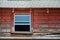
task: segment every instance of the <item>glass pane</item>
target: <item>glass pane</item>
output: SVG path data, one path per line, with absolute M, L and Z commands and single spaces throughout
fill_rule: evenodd
M 30 22 L 30 15 L 15 15 L 15 22 Z
M 30 25 L 30 22 L 15 22 L 15 25 Z
M 15 31 L 26 31 L 24 32 L 29 31 L 30 31 L 30 25 L 15 25 Z

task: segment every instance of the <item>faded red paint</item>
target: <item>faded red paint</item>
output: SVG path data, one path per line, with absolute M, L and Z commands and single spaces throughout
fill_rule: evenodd
M 13 26 L 14 21 L 13 20 L 14 19 L 14 13 L 31 13 L 31 24 L 33 28 L 41 28 L 41 27 L 45 27 L 45 26 L 51 28 L 52 27 L 52 28 L 55 28 L 55 27 L 60 27 L 60 24 L 59 21 L 60 21 L 60 8 L 48 8 L 49 11 L 49 13 L 47 13 L 47 8 L 0 8 L 0 23 L 4 25 L 4 24 L 11 24 Z M 12 11 L 14 11 L 13 13 Z M 13 10 L 13 9 L 15 9 Z M 45 23 L 45 24 L 44 23 Z
M 15 8 L 14 11 L 16 13 L 29 13 L 30 12 L 30 8 Z

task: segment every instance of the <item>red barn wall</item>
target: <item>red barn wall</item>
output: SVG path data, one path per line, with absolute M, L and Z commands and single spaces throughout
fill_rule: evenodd
M 60 8 L 39 8 L 41 9 L 37 8 L 33 8 L 32 11 L 33 17 L 33 21 L 34 19 L 33 24 L 34 26 L 32 27 L 37 28 L 46 28 L 44 27 L 53 28 L 60 28 Z
M 0 25 L 1 31 L 5 32 L 9 29 L 10 30 L 12 19 L 12 10 L 8 8 L 0 8 Z M 10 31 L 9 30 L 9 32 L 10 32 Z
M 47 12 L 46 14 L 47 10 L 46 8 L 39 8 L 41 9 L 37 8 L 33 8 L 32 10 L 33 18 L 32 17 L 33 23 L 33 28 L 37 28 L 41 27 L 40 24 L 42 21 L 47 20 L 47 14 L 46 16 Z
M 9 28 L 10 31 L 10 27 L 13 26 L 14 26 L 14 20 L 13 22 L 14 17 L 14 13 L 30 13 L 31 15 L 31 24 L 33 28 L 46 28 L 44 27 L 53 28 L 59 28 L 60 26 L 60 8 L 0 8 L 0 26 L 1 28 L 7 30 Z M 1 30 L 3 31 L 5 30 Z

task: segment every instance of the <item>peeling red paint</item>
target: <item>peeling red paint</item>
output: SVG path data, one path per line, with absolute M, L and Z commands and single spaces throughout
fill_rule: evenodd
M 30 10 L 30 8 L 14 8 L 14 13 L 11 12 L 13 11 L 13 8 L 0 8 L 0 22 L 3 25 L 3 24 L 11 24 L 13 26 L 14 25 L 13 23 L 14 23 L 14 13 L 31 13 L 31 24 L 33 28 L 41 28 L 41 27 L 47 27 L 47 26 L 50 28 L 50 27 L 55 28 L 55 27 L 60 27 L 60 23 L 59 22 L 60 21 L 60 8 L 48 8 L 49 9 L 49 13 L 47 13 L 47 8 L 31 8 L 31 10 Z M 30 12 L 30 11 L 32 11 Z M 44 23 L 45 23 L 45 24 Z M 52 24 L 53 23 L 53 24 Z

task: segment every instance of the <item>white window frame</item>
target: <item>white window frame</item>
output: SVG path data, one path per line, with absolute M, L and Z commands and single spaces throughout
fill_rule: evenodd
M 14 13 L 14 22 L 15 22 L 15 18 L 15 14 L 26 14 L 30 15 L 30 31 L 15 31 L 14 27 L 15 27 L 15 24 L 15 23 L 14 24 L 14 26 L 10 29 L 12 29 L 11 32 L 12 33 L 32 33 L 31 21 L 31 14 L 29 13 Z

